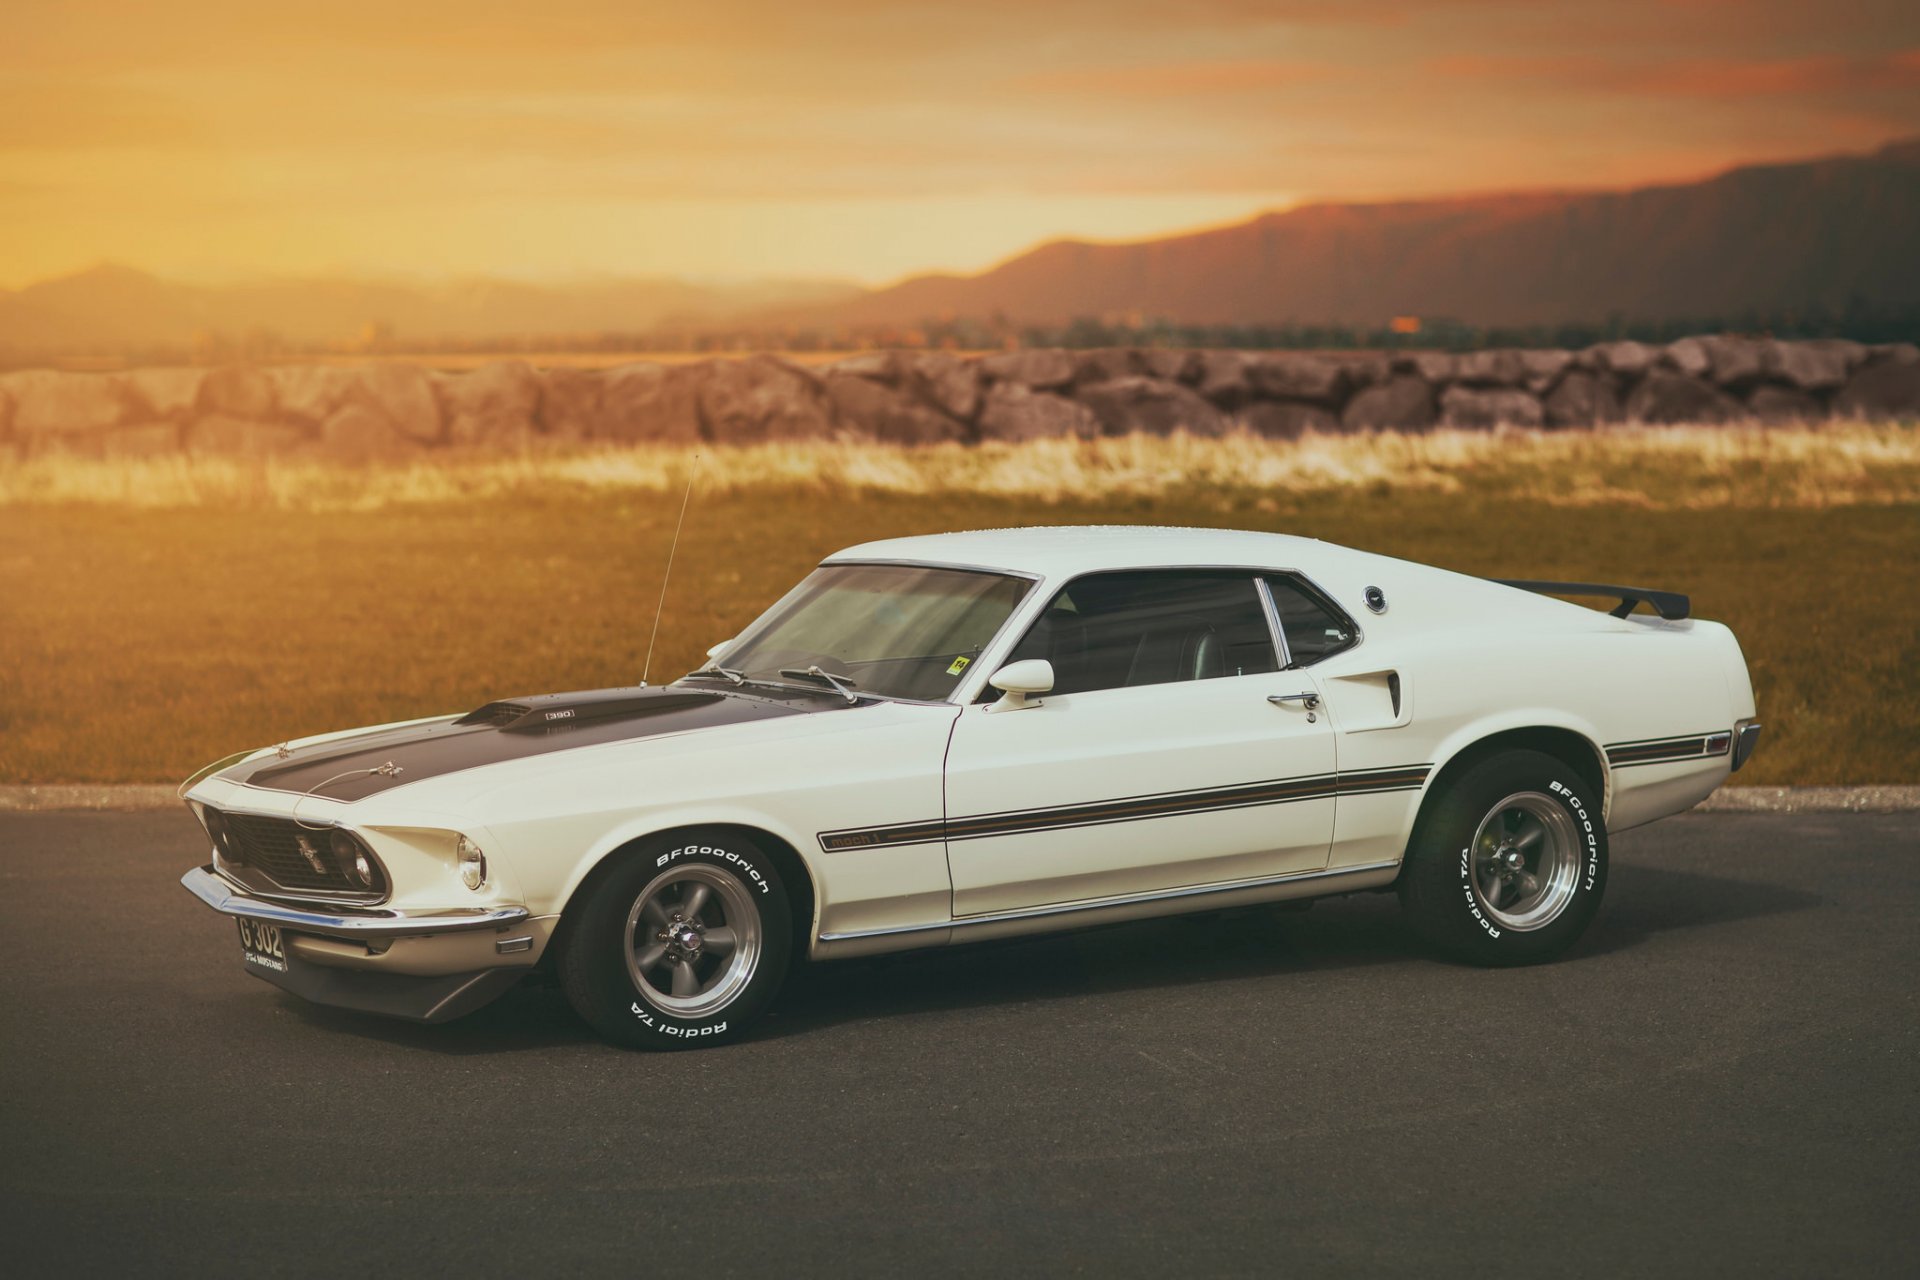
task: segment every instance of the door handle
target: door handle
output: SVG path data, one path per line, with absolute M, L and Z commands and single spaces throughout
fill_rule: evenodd
M 1318 722 L 1316 711 L 1320 702 L 1318 692 L 1308 691 L 1300 693 L 1284 695 L 1269 695 L 1267 699 L 1272 705 L 1283 706 L 1292 702 L 1299 702 L 1307 712 L 1307 722 L 1312 723 Z

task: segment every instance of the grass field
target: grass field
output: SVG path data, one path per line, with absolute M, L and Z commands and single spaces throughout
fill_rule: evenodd
M 1697 614 L 1732 624 L 1748 654 L 1769 736 L 1741 783 L 1920 782 L 1920 429 L 1857 424 L 1816 430 L 1699 429 L 1322 438 L 1299 442 L 1140 440 L 914 451 L 845 443 L 689 452 L 649 449 L 367 468 L 309 463 L 35 460 L 0 465 L 0 783 L 166 781 L 229 751 L 323 730 L 469 708 L 495 696 L 630 683 L 638 677 L 683 481 L 699 472 L 654 663 L 655 681 L 687 669 L 833 549 L 870 537 L 1022 523 L 1142 522 L 1244 527 L 1310 534 L 1474 573 L 1637 582 L 1691 592 Z

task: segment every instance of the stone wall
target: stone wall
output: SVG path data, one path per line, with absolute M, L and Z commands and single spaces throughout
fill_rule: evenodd
M 187 452 L 392 457 L 450 448 L 517 449 L 549 442 L 749 442 L 845 436 L 903 443 L 997 440 L 1183 430 L 1204 436 L 1242 429 L 1272 437 L 1371 429 L 1488 428 L 1498 424 L 1555 429 L 1633 423 L 1809 422 L 1832 416 L 1920 416 L 1920 348 L 1831 341 L 1784 342 L 1709 335 L 1657 347 L 1624 340 L 1580 350 L 1494 350 L 1470 353 L 1341 354 L 1168 349 L 1024 350 L 965 357 L 933 352 L 870 352 L 813 367 L 765 354 L 671 365 L 636 363 L 598 370 L 544 369 L 509 361 L 451 374 L 405 364 L 154 369 L 100 374 L 28 371 L 0 375 L 0 452 L 18 456 L 52 450 L 111 455 Z

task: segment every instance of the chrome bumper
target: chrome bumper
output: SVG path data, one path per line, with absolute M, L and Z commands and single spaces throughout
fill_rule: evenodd
M 1731 771 L 1737 772 L 1751 755 L 1757 744 L 1762 727 L 1759 722 L 1749 721 L 1740 724 L 1736 729 L 1732 748 Z
M 246 896 L 207 866 L 189 870 L 180 882 L 207 906 L 226 915 L 263 921 L 306 933 L 350 939 L 381 938 L 502 928 L 527 919 L 530 912 L 524 907 L 472 908 L 425 912 L 378 909 L 340 913 L 291 906 Z

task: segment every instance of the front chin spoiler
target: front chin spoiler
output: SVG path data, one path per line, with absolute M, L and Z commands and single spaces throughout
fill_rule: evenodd
M 316 1004 L 424 1023 L 444 1023 L 475 1011 L 498 997 L 528 972 L 525 968 L 486 969 L 470 973 L 425 977 L 320 966 L 304 960 L 289 947 L 282 971 L 267 970 L 241 959 L 246 972 Z

